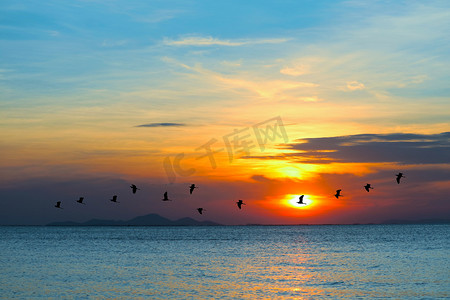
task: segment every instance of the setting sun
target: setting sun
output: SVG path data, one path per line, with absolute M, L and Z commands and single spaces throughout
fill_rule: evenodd
M 299 203 L 300 200 L 299 200 L 302 195 L 287 195 L 285 201 L 286 205 L 297 208 L 302 209 L 306 208 L 310 208 L 313 201 L 311 200 L 311 196 L 307 195 L 304 195 L 303 199 L 304 200 L 300 201 L 304 203 Z

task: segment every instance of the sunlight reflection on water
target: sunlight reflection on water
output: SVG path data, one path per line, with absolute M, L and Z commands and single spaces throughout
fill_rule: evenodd
M 1 227 L 0 260 L 0 295 L 6 299 L 42 297 L 47 298 L 86 298 L 91 297 L 125 299 L 132 297 L 146 299 L 187 299 L 264 299 L 323 298 L 392 297 L 396 298 L 413 297 L 433 298 L 450 296 L 448 258 L 450 244 L 449 225 L 379 226 L 291 226 L 203 227 Z

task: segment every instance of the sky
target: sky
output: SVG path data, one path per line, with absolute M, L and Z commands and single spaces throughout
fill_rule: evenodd
M 171 219 L 188 217 L 231 225 L 244 224 L 334 224 L 377 223 L 389 220 L 444 219 L 450 214 L 450 3 L 446 1 L 204 1 L 191 0 L 175 1 L 2 1 L 0 7 L 0 224 L 41 225 L 56 221 L 83 222 L 92 219 L 125 220 L 152 212 Z M 239 198 L 246 203 L 240 211 L 235 204 Z M 405 174 L 399 185 L 395 179 L 399 171 Z M 161 201 L 165 190 L 173 201 Z M 136 194 L 131 193 L 130 184 L 140 187 Z M 198 186 L 190 196 L 189 187 L 193 182 Z M 374 187 L 368 193 L 363 188 L 368 182 Z M 295 204 L 303 194 L 306 205 Z M 75 203 L 79 197 L 84 197 L 86 205 Z M 108 201 L 116 194 L 120 203 Z M 62 210 L 54 207 L 56 201 L 61 201 Z M 198 206 L 206 209 L 201 216 L 197 211 Z M 343 197 L 333 197 L 339 188 Z

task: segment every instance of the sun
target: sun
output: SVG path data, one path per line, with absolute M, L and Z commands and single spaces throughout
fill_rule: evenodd
M 314 201 L 313 201 L 311 196 L 309 195 L 304 195 L 303 197 L 303 201 L 301 201 L 305 204 L 300 204 L 298 203 L 301 195 L 293 195 L 289 194 L 291 195 L 286 195 L 285 200 L 285 204 L 291 207 L 294 207 L 300 209 L 305 209 L 310 208 Z

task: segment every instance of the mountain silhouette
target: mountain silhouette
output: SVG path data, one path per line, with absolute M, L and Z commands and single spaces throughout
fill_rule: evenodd
M 157 214 L 147 214 L 149 215 L 139 216 L 134 218 L 126 221 L 118 220 L 110 220 L 94 219 L 84 222 L 80 223 L 69 221 L 57 222 L 53 222 L 46 225 L 47 226 L 217 226 L 221 224 L 210 221 L 198 221 L 194 219 L 188 217 L 180 219 L 173 221 Z

